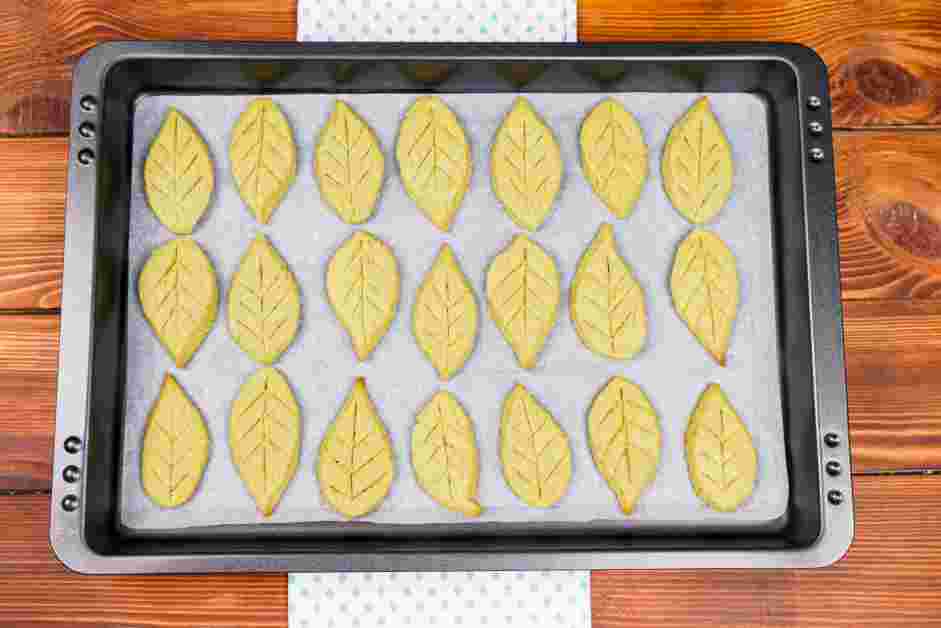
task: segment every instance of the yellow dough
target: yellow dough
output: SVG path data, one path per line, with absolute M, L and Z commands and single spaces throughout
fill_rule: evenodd
M 609 98 L 596 105 L 585 119 L 581 127 L 580 136 L 581 162 L 586 177 L 595 193 L 615 216 L 623 219 L 630 215 L 641 193 L 648 171 L 648 156 L 642 130 L 633 116 L 616 100 Z
M 300 293 L 294 276 L 284 260 L 263 235 L 258 235 L 250 245 L 232 279 L 228 297 L 228 318 L 230 335 L 240 348 L 254 360 L 263 364 L 273 364 L 292 342 L 298 330 L 300 318 Z
M 383 181 L 384 159 L 378 140 L 369 125 L 345 103 L 338 100 L 326 124 L 320 133 L 315 150 L 315 173 L 323 200 L 330 205 L 341 219 L 350 224 L 359 224 L 372 218 Z
M 527 99 L 519 97 L 503 121 L 494 138 L 491 153 L 491 179 L 493 190 L 509 216 L 518 226 L 532 231 L 538 229 L 548 216 L 560 188 L 563 168 L 559 146 L 550 128 L 546 125 Z
M 685 437 L 686 455 L 690 480 L 698 497 L 713 509 L 725 512 L 735 511 L 752 493 L 757 476 L 757 454 L 748 430 L 729 402 L 718 384 L 710 384 L 702 394 L 690 418 Z
M 597 468 L 614 493 L 623 512 L 630 515 L 640 496 L 655 479 L 660 458 L 661 432 L 657 415 L 646 395 L 637 385 L 622 377 L 617 376 L 611 378 L 594 399 L 588 414 L 588 435 L 591 454 Z
M 673 126 L 664 147 L 661 166 L 664 189 L 676 209 L 688 220 L 697 224 L 709 222 L 717 215 L 727 200 L 732 188 L 733 170 L 731 148 L 725 135 L 711 109 L 708 99 L 703 96 Z
M 219 299 L 218 288 L 214 268 L 202 249 L 192 240 L 180 237 L 155 248 L 141 270 L 138 280 L 138 293 L 144 315 L 177 367 L 184 368 L 210 331 L 216 319 Z
M 413 311 L 413 332 L 420 348 L 435 368 L 441 381 L 447 381 L 461 369 L 473 351 L 478 329 L 478 313 L 476 299 L 471 285 L 462 270 L 450 246 L 445 243 L 418 289 Z
M 333 509 L 349 518 L 361 517 L 371 512 L 379 506 L 388 494 L 395 474 L 395 462 L 391 440 L 367 391 L 364 379 L 358 378 L 338 415 L 328 428 L 321 442 L 317 464 L 317 474 L 322 496 Z
M 290 124 L 276 103 L 269 98 L 260 98 L 251 102 L 248 107 L 241 115 L 233 128 L 229 151 L 231 171 L 240 195 L 260 223 L 267 224 L 274 210 L 280 203 L 295 180 L 297 165 L 296 148 Z
M 242 386 L 231 410 L 228 438 L 232 461 L 247 489 L 254 499 L 258 509 L 265 517 L 271 515 L 294 475 L 299 461 L 301 421 L 299 408 L 288 381 L 277 369 L 265 366 L 252 375 Z
M 396 153 L 403 185 L 407 193 L 430 221 L 443 231 L 448 231 L 470 183 L 472 164 L 470 149 L 465 133 L 456 116 L 441 99 L 435 96 L 423 96 L 416 99 L 405 115 L 400 128 L 396 149 Z
M 522 385 L 517 384 L 504 400 L 500 432 L 500 454 L 504 477 L 509 487 L 522 500 L 532 507 L 548 507 L 553 505 L 566 493 L 572 474 L 572 455 L 567 435 L 546 409 Z
M 329 262 L 326 277 L 326 287 L 328 300 L 337 318 L 349 334 L 355 353 L 360 361 L 366 360 L 387 332 L 395 316 L 400 294 L 400 277 L 396 260 L 392 251 L 386 244 L 368 232 L 358 231 L 342 244 Z
M 734 255 L 719 237 L 709 231 L 695 230 L 679 246 L 672 269 L 670 284 L 674 308 L 696 338 L 721 366 L 725 366 L 727 352 L 739 302 L 739 284 Z
M 149 150 L 144 166 L 144 187 L 148 202 L 155 215 L 170 231 L 180 235 L 191 234 L 195 225 L 202 216 L 209 205 L 214 185 L 214 170 L 208 147 L 192 123 L 176 109 L 170 108 Z
M 412 434 L 411 447 L 412 466 L 417 480 L 422 489 L 437 502 L 449 509 L 473 517 L 480 515 L 482 509 L 478 501 L 479 456 L 475 438 L 473 424 L 456 398 L 448 391 L 439 391 L 418 413 Z
M 627 359 L 635 355 L 644 345 L 647 328 L 644 290 L 634 278 L 629 266 L 618 254 L 612 225 L 603 224 L 580 260 L 570 290 L 570 314 L 579 338 L 587 348 L 602 356 L 617 359 Z
M 486 289 L 490 315 L 515 353 L 520 367 L 532 369 L 556 321 L 561 291 L 559 274 L 554 261 L 540 246 L 523 235 L 517 235 L 509 246 L 495 257 L 488 270 L 486 280 Z
M 141 473 L 143 489 L 150 499 L 163 508 L 173 508 L 188 502 L 198 487 L 208 461 L 210 444 L 210 437 L 204 420 L 199 410 L 186 395 L 173 376 L 167 373 L 158 397 L 153 406 L 147 420 L 141 452 Z

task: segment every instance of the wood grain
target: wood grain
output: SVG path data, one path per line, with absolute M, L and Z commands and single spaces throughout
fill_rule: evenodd
M 0 317 L 0 491 L 48 489 L 50 485 L 52 445 L 54 426 L 59 317 L 54 315 L 13 315 Z
M 835 567 L 817 570 L 617 571 L 592 572 L 593 628 L 640 627 L 701 627 L 705 623 L 734 627 L 807 626 L 941 626 L 935 574 L 941 570 L 941 544 L 936 543 L 941 531 L 941 476 L 855 477 L 856 515 L 857 526 L 855 541 L 846 558 Z
M 56 308 L 60 305 L 63 247 L 68 143 L 64 138 L 0 139 L 0 309 Z
M 595 628 L 641 626 L 700 627 L 705 617 L 718 626 L 889 626 L 904 616 L 907 625 L 923 627 L 941 625 L 937 612 L 937 587 L 933 576 L 941 566 L 941 476 L 855 477 L 857 540 L 845 559 L 834 568 L 800 571 L 729 570 L 721 571 L 606 571 L 592 573 L 592 623 Z M 161 626 L 286 626 L 287 588 L 284 575 L 252 575 L 84 577 L 67 572 L 55 559 L 48 546 L 48 496 L 9 496 L 0 498 L 0 527 L 6 531 L 0 538 L 0 624 L 40 626 L 68 625 Z
M 941 368 L 941 303 L 890 301 L 849 301 L 845 303 L 846 349 L 850 426 L 855 472 L 892 470 L 941 469 L 941 390 L 937 385 L 937 374 Z M 54 425 L 55 381 L 58 339 L 58 317 L 54 315 L 0 315 L 0 490 L 45 488 L 49 487 L 51 442 Z
M 837 172 L 838 217 L 840 234 L 842 292 L 844 300 L 882 298 L 905 299 L 935 299 L 941 296 L 941 132 L 876 132 L 840 134 L 835 144 Z
M 759 40 L 802 43 L 814 47 L 830 67 L 835 125 L 849 127 L 879 124 L 936 124 L 941 122 L 941 39 L 936 34 L 941 15 L 941 3 L 916 0 L 847 3 L 836 0 L 796 0 L 783 4 L 777 0 L 686 0 L 670 3 L 654 0 L 581 0 L 578 12 L 580 38 L 584 41 Z M 0 134 L 63 133 L 67 128 L 72 66 L 80 55 L 96 43 L 117 39 L 294 40 L 296 0 L 190 0 L 186 2 L 150 2 L 142 4 L 134 0 L 8 0 L 0 4 L 0 76 L 5 76 L 5 89 L 0 98 Z

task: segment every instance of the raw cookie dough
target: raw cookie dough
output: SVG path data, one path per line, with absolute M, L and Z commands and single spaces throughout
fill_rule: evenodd
M 713 509 L 725 512 L 733 512 L 752 494 L 757 475 L 757 454 L 748 430 L 729 402 L 718 384 L 710 384 L 702 394 L 690 418 L 685 437 L 686 455 L 690 480 L 697 496 Z
M 493 190 L 509 216 L 517 225 L 528 230 L 537 230 L 548 216 L 560 188 L 563 168 L 559 146 L 551 130 L 524 97 L 518 97 L 496 133 L 491 150 L 491 179 Z
M 578 336 L 586 347 L 599 355 L 615 359 L 629 359 L 642 349 L 646 338 L 647 324 L 644 291 L 632 274 L 630 267 L 617 251 L 614 230 L 610 224 L 603 224 L 580 260 L 570 290 L 570 314 Z
M 185 367 L 210 331 L 216 319 L 219 299 L 218 288 L 214 269 L 209 259 L 195 241 L 179 237 L 155 248 L 141 270 L 138 279 L 138 293 L 144 316 L 178 368 Z
M 413 332 L 418 345 L 437 371 L 441 381 L 447 381 L 461 369 L 473 351 L 478 329 L 478 315 L 476 299 L 471 285 L 461 268 L 450 246 L 443 244 L 433 264 L 418 289 L 413 310 Z
M 658 417 L 645 393 L 634 383 L 622 377 L 616 376 L 611 378 L 602 390 L 595 396 L 588 414 L 588 433 L 590 450 L 596 466 L 617 498 L 619 506 L 625 514 L 631 514 L 639 497 L 655 479 L 660 458 L 661 434 Z
M 667 139 L 663 152 L 661 169 L 665 192 L 676 209 L 689 221 L 696 224 L 701 224 L 711 221 L 719 212 L 727 200 L 732 188 L 733 169 L 731 148 L 725 135 L 710 107 L 708 98 L 704 97 L 698 100 L 674 125 Z
M 401 123 L 396 149 L 396 154 L 402 182 L 407 193 L 430 221 L 443 231 L 448 231 L 470 183 L 472 164 L 470 149 L 464 130 L 455 115 L 441 99 L 435 96 L 420 96 L 410 107 Z
M 323 499 L 335 510 L 348 518 L 361 517 L 375 510 L 388 495 L 395 473 L 395 462 L 391 440 L 367 391 L 364 378 L 358 378 L 338 415 L 328 428 L 321 442 L 317 464 L 317 475 Z
M 671 273 L 670 286 L 674 308 L 696 338 L 721 366 L 725 366 L 727 352 L 739 302 L 739 282 L 734 255 L 717 235 L 705 230 L 695 230 L 679 245 Z
M 148 202 L 156 217 L 171 231 L 180 235 L 191 234 L 195 226 L 209 205 L 214 186 L 214 176 L 213 165 L 207 145 L 191 122 L 182 113 L 170 107 L 159 130 L 151 145 L 144 166 L 144 187 Z
M 315 150 L 315 176 L 323 199 L 342 220 L 350 224 L 359 224 L 372 218 L 383 181 L 384 159 L 377 137 L 367 123 L 344 102 L 338 100 L 318 139 Z
M 265 367 L 253 374 L 242 386 L 232 407 L 228 431 L 229 447 L 233 462 L 248 491 L 255 500 L 258 510 L 266 517 L 271 515 L 296 471 L 300 453 L 300 433 L 301 427 L 300 410 L 287 380 L 276 368 Z
M 630 215 L 639 197 L 648 173 L 648 156 L 642 130 L 634 117 L 615 99 L 607 98 L 594 107 L 582 123 L 580 135 L 581 163 L 587 179 L 595 193 L 615 216 L 622 219 Z
M 561 292 L 559 275 L 555 262 L 540 246 L 523 235 L 516 235 L 509 246 L 499 253 L 490 265 L 486 278 L 486 289 L 490 315 L 513 350 L 521 367 L 532 369 L 556 321 Z
M 500 454 L 504 477 L 510 489 L 523 501 L 532 507 L 550 507 L 566 494 L 572 473 L 572 456 L 568 436 L 550 414 L 529 392 L 524 386 L 517 384 L 504 400 L 500 432 Z
M 419 485 L 429 496 L 448 509 L 473 517 L 480 515 L 482 509 L 478 501 L 479 456 L 472 422 L 457 399 L 448 391 L 439 391 L 418 413 L 412 434 L 411 447 L 412 467 Z
M 198 487 L 208 461 L 210 444 L 210 437 L 204 420 L 199 410 L 187 396 L 173 376 L 167 373 L 157 398 L 148 416 L 141 451 L 141 475 L 143 490 L 153 502 L 163 508 L 174 508 L 189 501 Z
M 296 147 L 290 124 L 276 103 L 269 98 L 260 98 L 251 102 L 246 110 L 241 114 L 232 131 L 229 153 L 231 171 L 240 195 L 260 223 L 267 224 L 271 216 L 295 180 L 297 165 Z
M 368 232 L 358 231 L 341 245 L 329 262 L 326 277 L 326 287 L 328 300 L 335 314 L 349 335 L 355 352 L 360 361 L 366 360 L 388 330 L 395 316 L 400 294 L 400 277 L 396 260 L 392 251 L 386 244 Z
M 228 297 L 228 323 L 230 335 L 239 347 L 255 361 L 264 364 L 274 364 L 291 343 L 298 330 L 300 318 L 300 293 L 294 276 L 284 260 L 264 236 L 259 234 L 250 245 L 232 279 Z

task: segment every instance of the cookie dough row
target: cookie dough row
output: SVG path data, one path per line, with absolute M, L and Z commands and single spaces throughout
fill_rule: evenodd
M 245 382 L 233 404 L 227 429 L 232 462 L 263 516 L 271 516 L 297 469 L 300 453 L 301 416 L 299 407 L 285 377 L 275 368 L 261 368 Z M 390 491 L 395 475 L 395 453 L 387 430 L 360 377 L 321 440 L 315 469 L 323 500 L 334 510 L 348 518 L 362 517 L 379 507 Z M 614 376 L 595 397 L 587 414 L 587 430 L 592 459 L 626 515 L 632 512 L 638 499 L 655 479 L 660 461 L 661 435 L 658 416 L 644 392 L 629 380 Z M 500 425 L 500 457 L 504 482 L 519 499 L 531 507 L 551 507 L 567 493 L 572 475 L 572 452 L 568 436 L 552 416 L 524 386 L 517 384 L 504 400 Z M 718 385 L 708 385 L 689 417 L 685 445 L 689 478 L 696 494 L 713 510 L 733 512 L 751 495 L 757 476 L 757 456 L 750 434 Z M 417 413 L 411 436 L 411 466 L 421 489 L 443 507 L 474 518 L 483 512 L 478 498 L 479 456 L 473 422 L 453 393 L 440 391 Z M 172 508 L 188 502 L 197 489 L 208 461 L 211 440 L 202 414 L 169 373 L 147 419 L 141 455 L 142 489 L 159 507 Z
M 395 153 L 406 193 L 431 222 L 443 231 L 449 230 L 471 181 L 472 161 L 467 135 L 453 111 L 438 96 L 417 97 L 401 122 Z M 508 216 L 521 228 L 536 231 L 550 214 L 562 181 L 563 165 L 560 149 L 552 131 L 525 97 L 518 97 L 496 133 L 491 148 L 491 185 Z M 661 161 L 664 189 L 676 209 L 692 223 L 703 224 L 716 217 L 731 192 L 733 170 L 730 146 L 706 98 L 702 98 L 676 122 L 668 137 Z M 150 208 L 167 228 L 180 235 L 190 234 L 210 203 L 214 183 L 213 164 L 207 145 L 193 124 L 181 113 L 171 107 L 151 145 L 144 167 L 144 186 Z M 385 161 L 379 141 L 366 121 L 339 99 L 316 140 L 314 170 L 323 200 L 347 223 L 360 224 L 372 218 L 382 185 Z M 297 152 L 292 129 L 278 105 L 268 97 L 252 101 L 232 129 L 229 150 L 230 168 L 241 197 L 258 221 L 266 225 L 296 178 Z M 638 121 L 616 100 L 609 97 L 594 107 L 584 119 L 580 133 L 580 155 L 585 176 L 598 196 L 618 219 L 630 215 L 648 176 L 647 147 Z

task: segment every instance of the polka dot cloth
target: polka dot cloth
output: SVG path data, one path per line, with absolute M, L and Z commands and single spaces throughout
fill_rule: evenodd
M 289 628 L 374 628 L 480 627 L 547 628 L 590 628 L 589 571 L 542 571 L 538 572 L 447 572 L 411 573 L 293 574 L 289 576 Z
M 576 0 L 298 0 L 298 41 L 451 42 L 577 42 Z

